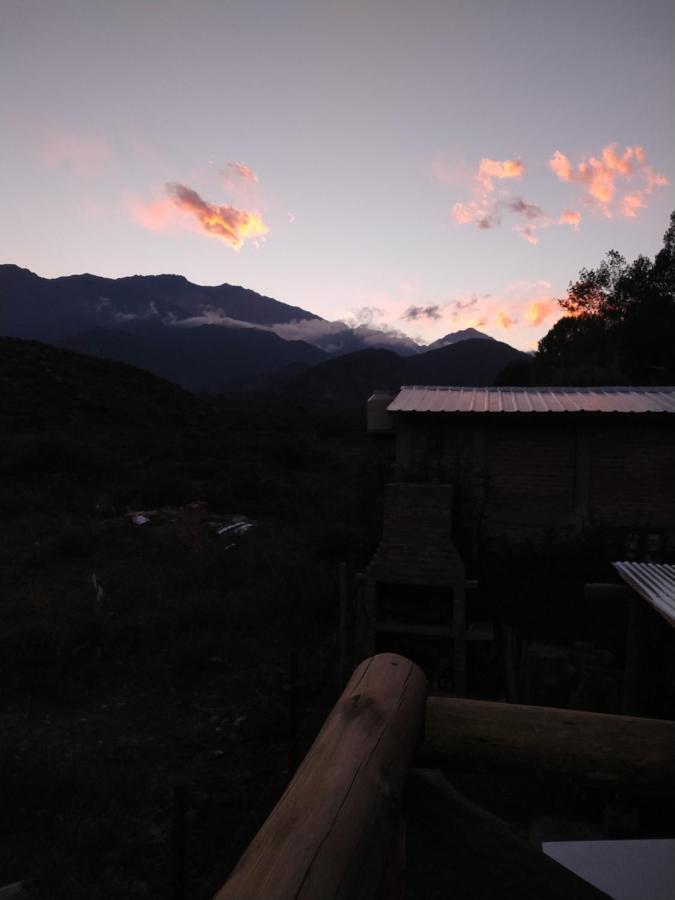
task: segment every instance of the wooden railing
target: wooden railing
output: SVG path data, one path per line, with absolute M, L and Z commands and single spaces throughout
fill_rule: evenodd
M 451 885 L 453 852 L 475 853 L 479 865 L 490 866 L 496 887 L 490 897 L 597 900 L 605 895 L 528 844 L 510 828 L 459 794 L 438 770 L 411 769 L 414 752 L 428 764 L 459 769 L 478 762 L 496 770 L 521 770 L 621 783 L 648 790 L 672 789 L 675 782 L 675 723 L 643 719 L 475 701 L 427 697 L 426 678 L 414 662 L 393 654 L 380 654 L 360 663 L 290 784 L 218 894 L 215 900 L 326 900 L 330 898 L 401 898 L 404 884 L 404 811 L 435 837 L 439 885 Z

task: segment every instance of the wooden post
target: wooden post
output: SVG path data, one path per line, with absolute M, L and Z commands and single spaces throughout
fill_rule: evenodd
M 421 670 L 406 658 L 392 654 L 382 654 L 360 663 L 285 793 L 218 894 L 217 900 L 264 900 L 373 898 L 383 881 L 393 840 L 400 823 L 402 796 L 410 759 L 421 729 L 427 682 Z
M 544 773 L 605 782 L 626 782 L 635 790 L 655 790 L 670 796 L 675 795 L 675 722 L 551 708 L 482 701 L 429 697 L 426 706 L 425 733 L 422 751 L 423 758 L 457 766 L 487 765 L 493 771 L 517 770 L 532 773 Z
M 413 768 L 408 784 L 407 797 L 410 831 L 419 831 L 420 859 L 412 858 L 410 862 L 414 877 L 419 869 L 421 879 L 427 873 L 435 897 L 479 897 L 494 900 L 572 900 L 607 900 L 607 895 L 548 857 L 531 845 L 511 827 L 471 801 L 455 789 L 440 772 Z M 420 896 L 428 896 L 421 889 Z

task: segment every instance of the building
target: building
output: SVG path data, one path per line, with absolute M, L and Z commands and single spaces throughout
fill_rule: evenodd
M 407 482 L 453 484 L 456 527 L 468 533 L 487 535 L 531 535 L 548 531 L 577 533 L 590 526 L 607 526 L 625 532 L 627 556 L 660 560 L 675 548 L 675 387 L 575 387 L 486 388 L 405 386 L 386 406 L 396 443 L 397 479 Z M 382 409 L 376 415 L 378 434 L 383 432 Z

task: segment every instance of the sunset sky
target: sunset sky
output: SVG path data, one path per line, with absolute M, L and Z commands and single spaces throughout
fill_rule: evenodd
M 611 247 L 630 257 L 657 252 L 675 202 L 675 119 L 674 4 L 668 0 L 569 0 L 563 3 L 546 0 L 245 0 L 114 0 L 0 0 L 0 112 L 3 129 L 1 259 L 50 277 L 87 271 L 106 276 L 174 272 L 201 284 L 238 283 L 331 319 L 346 318 L 394 328 L 426 341 L 471 324 L 522 349 L 531 349 L 561 313 L 554 301 L 583 266 L 595 266 Z

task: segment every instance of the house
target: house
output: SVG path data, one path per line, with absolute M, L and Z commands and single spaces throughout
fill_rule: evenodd
M 455 528 L 477 534 L 518 536 L 549 532 L 578 532 L 589 526 L 609 526 L 625 533 L 626 553 L 633 558 L 661 560 L 675 548 L 675 387 L 501 387 L 405 386 L 395 395 L 374 394 L 368 415 L 372 433 L 394 435 L 397 477 L 400 481 L 454 485 Z

